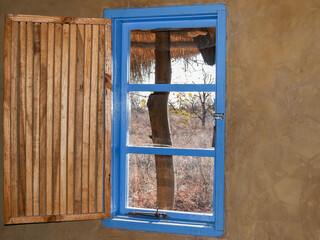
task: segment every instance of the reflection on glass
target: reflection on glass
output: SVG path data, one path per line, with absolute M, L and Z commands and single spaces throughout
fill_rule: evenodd
M 168 97 L 167 106 L 167 117 L 157 111 L 154 116 L 158 121 L 169 122 L 169 132 L 171 140 L 171 144 L 167 141 L 162 142 L 160 141 L 156 142 L 152 130 L 150 120 L 150 95 L 155 99 L 152 100 L 162 100 L 162 96 L 155 93 L 147 92 L 130 92 L 129 97 L 130 104 L 131 102 L 129 128 L 129 145 L 136 146 L 170 147 L 187 148 L 213 148 L 213 135 L 214 121 L 212 114 L 214 111 L 214 101 L 215 97 L 214 92 L 170 92 Z
M 161 84 L 165 83 L 170 84 L 211 84 L 215 83 L 215 40 L 216 30 L 213 26 L 208 28 L 186 28 L 176 29 L 146 30 L 135 30 L 131 31 L 130 54 L 130 76 L 129 83 L 134 84 Z M 157 81 L 156 68 L 163 64 L 163 59 L 166 59 L 166 68 L 171 69 L 171 75 L 164 81 Z M 167 33 L 167 40 L 159 35 L 164 33 Z M 169 53 L 165 56 L 165 51 Z M 163 71 L 163 68 L 158 71 Z
M 208 213 L 212 213 L 213 185 L 213 168 L 214 158 L 205 157 L 173 156 L 176 183 L 175 184 L 175 189 L 174 206 L 172 210 L 177 211 L 191 212 Z M 138 208 L 148 208 L 157 209 L 157 187 L 156 174 L 155 155 L 129 154 L 129 175 L 128 206 Z

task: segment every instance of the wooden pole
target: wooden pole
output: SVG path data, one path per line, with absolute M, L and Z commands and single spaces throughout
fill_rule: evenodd
M 152 140 L 154 144 L 166 146 L 170 146 L 172 145 L 168 114 L 168 102 L 169 92 L 155 92 L 150 94 L 147 105 L 148 107 L 152 133 Z M 174 202 L 175 184 L 173 157 L 164 155 L 155 155 L 157 184 L 157 206 L 161 209 L 173 209 Z M 155 66 L 155 84 L 171 84 L 171 70 L 170 47 L 170 34 L 167 30 L 166 32 L 156 32 Z

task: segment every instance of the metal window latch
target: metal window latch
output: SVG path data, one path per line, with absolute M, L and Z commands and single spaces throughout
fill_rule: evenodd
M 216 119 L 223 120 L 224 118 L 224 113 L 215 113 L 212 115 L 214 119 Z
M 125 215 L 136 216 L 146 216 L 151 217 L 162 218 L 160 217 L 165 218 L 171 218 L 165 213 L 160 213 L 157 207 L 157 211 L 155 213 L 149 212 L 139 212 L 133 211 L 135 212 L 128 213 Z

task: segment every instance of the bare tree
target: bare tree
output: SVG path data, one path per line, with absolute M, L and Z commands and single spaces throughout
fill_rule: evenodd
M 196 94 L 196 98 L 191 98 L 190 101 L 191 107 L 194 114 L 200 119 L 202 124 L 202 128 L 204 129 L 206 124 L 206 118 L 208 114 L 214 111 L 214 106 L 213 93 L 211 92 L 199 92 Z M 213 82 L 213 80 L 210 74 L 209 74 L 203 70 L 202 69 L 203 79 L 203 83 L 205 84 L 209 84 Z M 199 106 L 197 106 L 197 98 L 200 102 L 200 111 L 198 111 Z

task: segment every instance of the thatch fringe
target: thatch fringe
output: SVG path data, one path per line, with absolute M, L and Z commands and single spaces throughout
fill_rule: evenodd
M 155 53 L 154 46 L 155 42 L 156 32 L 151 30 L 145 31 L 139 30 L 135 30 L 131 32 L 131 43 L 130 68 L 131 78 L 136 79 L 141 79 L 143 75 L 148 74 L 155 60 Z M 211 36 L 215 36 L 215 28 L 199 28 L 197 29 L 188 29 L 170 30 L 170 39 L 172 44 L 172 48 L 170 50 L 171 58 L 176 59 L 182 58 L 187 59 L 200 53 L 198 48 L 194 43 L 194 37 L 201 35 L 205 35 L 209 32 Z M 183 45 L 180 48 L 179 45 Z

